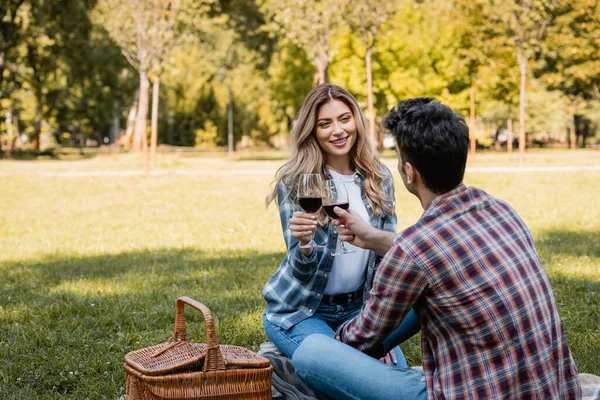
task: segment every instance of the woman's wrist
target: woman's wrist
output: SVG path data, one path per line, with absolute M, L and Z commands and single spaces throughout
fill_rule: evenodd
M 310 257 L 312 255 L 313 249 L 311 248 L 299 248 L 299 249 L 306 257 Z M 307 244 L 309 242 L 304 243 L 300 242 L 300 245 L 303 246 Z

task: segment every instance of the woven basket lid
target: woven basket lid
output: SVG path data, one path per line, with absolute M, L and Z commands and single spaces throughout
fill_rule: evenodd
M 255 353 L 248 349 L 242 347 L 230 345 L 220 345 L 219 347 L 227 367 L 262 368 L 267 367 L 271 364 L 269 360 Z
M 176 342 L 169 342 L 133 351 L 129 353 L 125 356 L 125 362 L 134 369 L 146 375 L 162 375 L 166 373 L 182 369 L 189 366 L 200 363 L 206 356 L 207 344 L 190 343 L 186 341 L 178 341 Z

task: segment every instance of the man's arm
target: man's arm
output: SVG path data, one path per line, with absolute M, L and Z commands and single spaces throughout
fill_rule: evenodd
M 378 358 L 385 354 L 384 341 L 400 324 L 404 318 L 427 289 L 427 282 L 425 274 L 421 269 L 398 245 L 394 245 L 381 262 L 377 270 L 369 297 L 358 316 L 340 326 L 336 333 L 335 338 L 372 356 Z
M 371 250 L 381 255 L 387 253 L 392 247 L 397 234 L 394 232 L 384 231 L 374 228 L 351 210 L 349 212 L 336 206 L 334 210 L 342 220 L 334 220 L 333 224 L 338 227 L 337 231 L 340 236 L 340 240 L 365 249 Z

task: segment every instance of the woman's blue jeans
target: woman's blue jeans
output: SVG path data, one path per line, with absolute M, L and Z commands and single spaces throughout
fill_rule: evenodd
M 297 373 L 308 384 L 321 393 L 338 400 L 380 400 L 397 399 L 426 400 L 427 396 L 425 379 L 423 374 L 407 368 L 391 367 L 355 349 L 328 336 L 316 334 L 305 339 L 294 354 L 292 360 Z
M 358 299 L 345 306 L 327 304 L 322 302 L 318 307 L 314 315 L 286 330 L 268 321 L 264 314 L 263 321 L 265 331 L 270 340 L 288 357 L 292 357 L 300 344 L 309 336 L 315 334 L 321 334 L 333 338 L 336 329 L 344 322 L 357 316 L 361 309 L 362 299 Z M 397 359 L 397 367 L 407 368 L 406 360 L 398 345 L 418 332 L 420 328 L 415 312 L 411 310 L 400 326 L 384 341 L 385 348 L 388 352 L 393 348 Z

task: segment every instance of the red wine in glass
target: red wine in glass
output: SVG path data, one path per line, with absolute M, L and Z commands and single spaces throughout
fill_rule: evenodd
M 336 179 L 332 179 L 324 181 L 323 192 L 323 208 L 331 219 L 339 220 L 340 218 L 335 214 L 334 209 L 336 206 L 347 210 L 349 207 L 349 198 L 347 190 L 343 181 Z M 339 238 L 340 246 L 332 255 L 337 256 L 356 252 L 354 250 L 350 250 L 346 248 L 343 241 Z
M 340 219 L 334 211 L 334 207 L 339 207 L 345 210 L 348 210 L 349 206 L 349 202 L 345 202 L 343 203 L 335 203 L 324 205 L 323 206 L 324 211 L 325 211 L 330 218 L 335 219 Z
M 322 207 L 322 194 L 323 186 L 321 176 L 320 174 L 304 174 L 300 176 L 298 184 L 298 189 L 297 193 L 299 206 L 307 213 L 314 214 Z M 306 245 L 299 247 L 302 248 L 316 248 L 323 247 L 316 244 L 316 243 L 312 234 L 310 240 Z
M 320 197 L 299 197 L 299 204 L 300 206 L 305 212 L 310 213 L 316 213 L 322 205 L 322 198 Z

